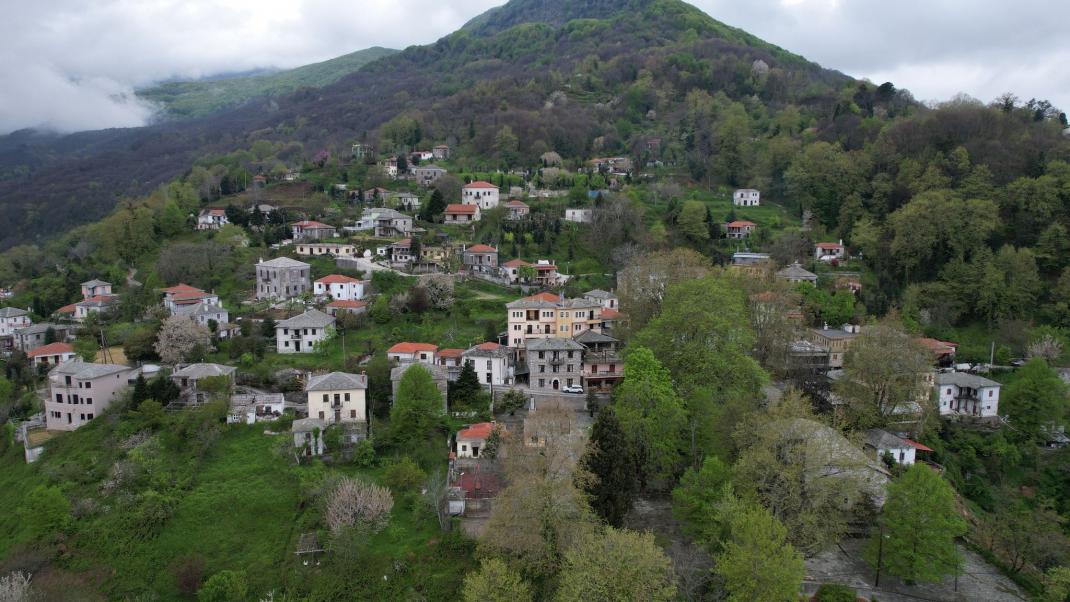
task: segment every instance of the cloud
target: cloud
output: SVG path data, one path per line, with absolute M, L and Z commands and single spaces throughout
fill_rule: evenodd
M 133 89 L 166 79 L 186 79 L 266 67 L 290 68 L 376 45 L 397 48 L 432 42 L 503 0 L 360 0 L 354 3 L 337 0 L 52 0 L 9 3 L 0 27 L 0 134 L 23 127 L 48 127 L 61 131 L 140 125 L 150 116 L 150 109 L 131 95 Z M 1070 110 L 1070 73 L 1062 67 L 1070 56 L 1070 37 L 1063 34 L 1064 23 L 1070 22 L 1070 3 L 1045 0 L 902 0 L 892 3 L 875 0 L 693 0 L 696 5 L 718 19 L 828 67 L 878 82 L 889 80 L 912 91 L 919 99 L 946 99 L 961 91 L 987 101 L 1008 90 L 1023 98 L 1045 98 Z

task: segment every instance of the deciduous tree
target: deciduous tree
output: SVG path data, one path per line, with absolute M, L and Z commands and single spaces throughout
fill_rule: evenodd
M 211 335 L 208 329 L 185 316 L 175 315 L 164 321 L 158 334 L 157 342 L 154 347 L 161 360 L 167 363 L 176 364 L 187 360 L 197 347 L 206 348 L 209 343 Z
M 588 534 L 574 547 L 566 552 L 555 599 L 560 602 L 584 602 L 594 600 L 604 600 L 646 602 L 668 602 L 676 599 L 676 589 L 671 561 L 655 542 L 653 532 L 640 533 L 608 527 L 598 532 Z
M 531 602 L 533 595 L 530 587 L 519 575 L 500 559 L 496 558 L 487 558 L 482 560 L 478 571 L 472 572 L 465 577 L 463 591 L 463 602 Z
M 728 537 L 723 546 L 722 552 L 716 557 L 714 571 L 723 580 L 729 602 L 747 602 L 759 600 L 771 602 L 793 602 L 799 599 L 799 589 L 806 571 L 802 556 L 787 540 L 787 529 L 766 509 L 758 505 L 735 502 L 724 518 L 728 528 Z
M 415 364 L 407 368 L 401 378 L 390 413 L 390 434 L 400 441 L 420 441 L 440 425 L 443 412 L 443 401 L 441 392 L 433 380 L 429 371 L 421 365 Z

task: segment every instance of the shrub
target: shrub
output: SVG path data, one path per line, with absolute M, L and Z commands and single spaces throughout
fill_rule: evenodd
M 340 479 L 328 498 L 324 514 L 324 520 L 333 534 L 337 535 L 347 528 L 359 522 L 367 524 L 374 533 L 387 525 L 393 504 L 393 500 L 389 489 L 347 477 Z
M 371 440 L 366 439 L 359 442 L 354 449 L 353 461 L 356 465 L 364 468 L 368 468 L 374 465 L 376 461 L 376 457 L 374 445 Z
M 218 572 L 207 580 L 197 594 L 198 602 L 244 602 L 248 594 L 248 587 L 245 573 L 241 571 L 228 571 Z
M 28 602 L 34 597 L 31 589 L 30 576 L 20 572 L 14 572 L 6 576 L 0 578 L 0 601 L 5 602 Z
M 822 584 L 813 597 L 814 602 L 854 602 L 858 599 L 854 590 L 842 584 Z
M 406 456 L 386 467 L 384 474 L 383 481 L 394 492 L 400 494 L 410 493 L 417 489 L 426 481 L 427 476 L 411 457 Z

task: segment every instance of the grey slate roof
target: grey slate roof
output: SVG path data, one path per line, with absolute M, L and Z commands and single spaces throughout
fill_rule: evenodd
M 805 280 L 814 280 L 818 279 L 817 275 L 803 268 L 797 263 L 795 263 L 777 272 L 776 276 L 784 279 Z
M 614 293 L 600 289 L 595 289 L 584 293 L 583 297 L 591 297 L 601 299 L 612 299 L 617 297 Z
M 858 333 L 853 333 L 840 329 L 830 329 L 818 328 L 813 330 L 814 332 L 828 339 L 846 339 L 858 337 Z
M 62 363 L 55 367 L 50 374 L 67 375 L 83 380 L 90 379 L 94 379 L 120 372 L 125 372 L 131 370 L 129 367 L 120 365 L 88 363 L 78 358 L 76 358 Z
M 86 282 L 81 283 L 81 286 L 87 287 L 100 286 L 110 286 L 111 283 L 97 279 L 93 279 Z
M 225 309 L 220 306 L 214 305 L 209 305 L 201 303 L 195 305 L 181 306 L 176 306 L 174 313 L 178 315 L 193 317 L 204 315 L 212 315 L 222 313 L 229 313 Z
M 279 268 L 285 268 L 310 267 L 309 264 L 286 257 L 278 257 L 280 258 L 273 259 L 269 261 L 265 261 L 258 264 L 260 266 Z
M 0 318 L 13 318 L 28 315 L 28 312 L 25 310 L 13 307 L 4 307 L 0 309 Z
M 228 376 L 232 374 L 236 371 L 235 367 L 228 366 L 212 363 L 196 363 L 185 367 L 172 373 L 172 377 L 181 377 L 196 380 L 207 377 Z
M 999 383 L 980 376 L 962 372 L 952 372 L 948 373 L 938 373 L 935 378 L 936 385 L 952 385 L 960 387 L 976 388 L 991 387 L 997 387 L 1001 386 Z
M 56 331 L 66 331 L 70 330 L 70 326 L 48 323 L 37 323 L 15 331 L 15 335 L 24 335 L 43 334 L 50 328 Z
M 584 345 L 592 344 L 613 343 L 619 342 L 619 340 L 608 335 L 594 331 L 589 329 L 582 332 L 574 337 L 573 338 L 575 341 Z
M 506 346 L 502 346 L 492 349 L 481 349 L 476 345 L 462 353 L 462 357 L 481 357 L 500 358 L 512 356 L 512 350 Z
M 292 318 L 277 323 L 276 328 L 323 328 L 335 324 L 335 318 L 317 310 L 313 309 Z
M 293 421 L 291 429 L 292 433 L 298 433 L 313 432 L 317 427 L 321 432 L 326 428 L 326 424 L 324 421 L 314 418 L 305 418 Z
M 311 377 L 305 389 L 307 392 L 316 391 L 366 389 L 368 385 L 366 375 L 361 375 L 339 372 L 330 372 L 332 373 Z
M 912 447 L 901 438 L 893 434 L 881 429 L 870 429 L 865 432 L 865 440 L 866 444 L 876 449 L 895 449 Z
M 390 219 L 412 219 L 411 217 L 389 208 L 371 208 L 365 210 L 362 216 L 362 219 L 373 218 L 377 220 Z
M 585 350 L 584 346 L 570 338 L 556 338 L 534 339 L 529 339 L 526 345 L 528 351 L 554 351 Z

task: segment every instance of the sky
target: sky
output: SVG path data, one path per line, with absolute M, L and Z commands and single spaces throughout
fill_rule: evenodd
M 187 79 L 267 67 L 290 68 L 373 46 L 398 48 L 435 41 L 502 0 L 50 0 L 39 2 L 8 1 L 0 31 L 0 134 L 31 126 L 63 132 L 142 125 L 153 116 L 153 108 L 134 97 L 133 90 L 166 79 Z M 1063 31 L 1070 20 L 1070 2 L 1063 0 L 797 0 L 696 0 L 692 3 L 726 24 L 742 28 L 772 43 L 848 75 L 909 89 L 918 100 L 941 101 L 963 93 L 987 102 L 1009 90 L 1024 100 L 1034 97 L 1051 100 L 1058 107 L 1070 111 L 1070 39 Z

